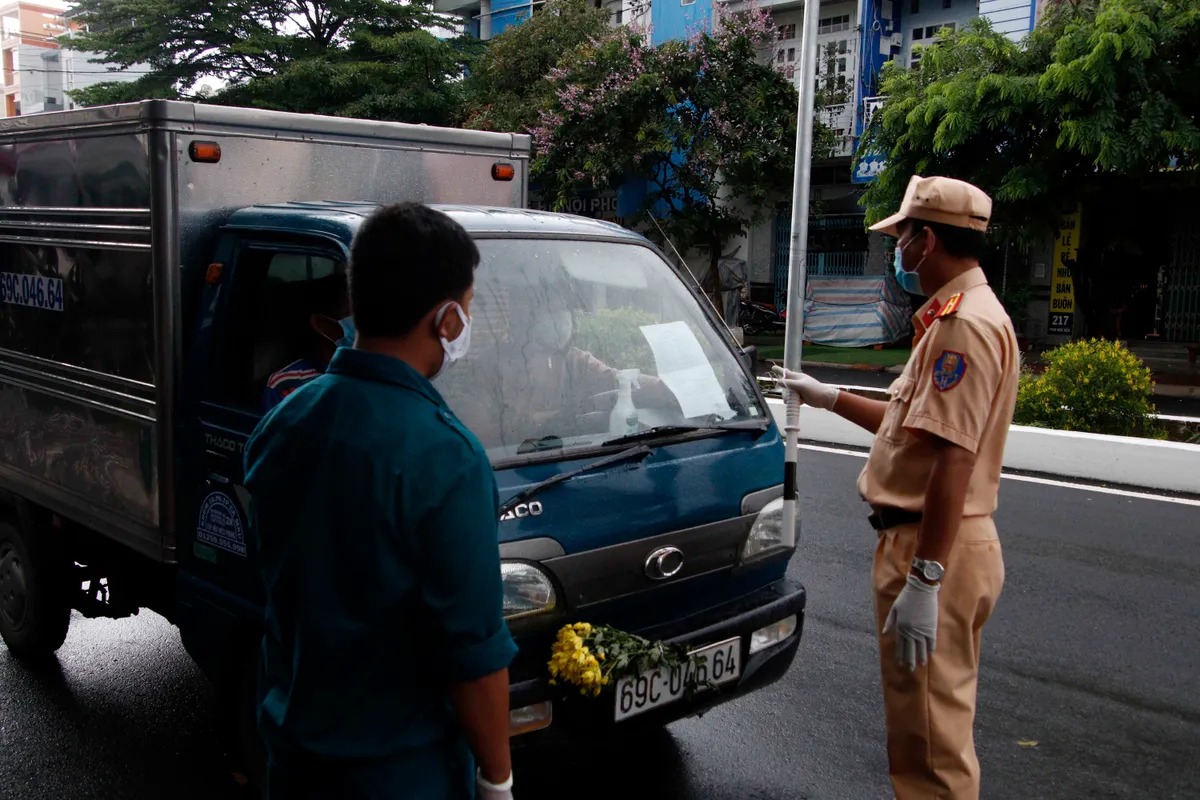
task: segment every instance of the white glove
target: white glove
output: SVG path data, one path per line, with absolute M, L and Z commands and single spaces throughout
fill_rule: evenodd
M 897 638 L 895 650 L 898 663 L 914 672 L 918 661 L 924 667 L 936 647 L 938 615 L 938 593 L 941 586 L 929 585 L 910 574 L 907 578 L 907 583 L 890 610 L 882 632 L 884 634 L 894 630 Z
M 775 365 L 771 371 L 776 374 L 780 384 L 798 395 L 804 403 L 810 406 L 827 410 L 832 410 L 838 398 L 840 390 L 822 383 L 804 373 L 791 371 Z
M 480 800 L 513 800 L 512 788 L 513 780 L 511 773 L 505 782 L 498 784 L 492 784 L 483 777 L 481 772 L 477 768 L 476 787 L 476 797 Z

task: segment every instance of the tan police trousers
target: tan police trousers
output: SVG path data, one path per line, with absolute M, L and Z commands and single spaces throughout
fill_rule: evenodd
M 944 567 L 946 571 L 940 591 L 936 649 L 925 668 L 919 665 L 914 673 L 895 662 L 895 632 L 878 636 L 885 707 L 890 775 L 897 800 L 979 800 L 980 770 L 974 747 L 973 730 L 982 626 L 988 619 L 1001 592 L 1004 579 L 1003 554 L 992 517 L 965 517 Z M 893 604 L 906 583 L 917 544 L 915 524 L 880 532 L 873 570 L 876 634 L 882 629 Z

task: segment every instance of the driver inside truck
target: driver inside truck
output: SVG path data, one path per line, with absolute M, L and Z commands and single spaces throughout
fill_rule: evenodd
M 348 292 L 345 277 L 339 274 L 303 283 L 304 299 L 302 316 L 298 316 L 295 323 L 296 340 L 303 355 L 270 375 L 262 392 L 262 405 L 264 414 L 278 405 L 292 392 L 324 373 L 337 348 L 353 346 L 355 338 L 355 329 L 349 306 Z
M 526 288 L 510 293 L 514 302 L 508 315 L 511 332 L 479 346 L 480 357 L 471 373 L 482 384 L 481 391 L 472 391 L 455 408 L 466 425 L 486 444 L 526 440 L 525 447 L 542 439 L 600 432 L 595 425 L 581 424 L 578 417 L 593 411 L 604 421 L 600 426 L 607 430 L 609 413 L 618 399 L 619 375 L 629 364 L 610 365 L 587 349 L 575 326 L 584 306 L 565 283 Z M 655 375 L 639 372 L 632 396 L 637 407 L 678 409 L 677 399 L 663 381 Z M 488 287 L 482 287 L 476 298 L 487 302 Z M 570 430 L 571 426 L 589 428 L 585 430 Z

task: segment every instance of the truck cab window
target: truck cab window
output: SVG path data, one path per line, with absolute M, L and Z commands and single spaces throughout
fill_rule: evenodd
M 334 255 L 297 248 L 251 244 L 241 248 L 236 270 L 223 346 L 218 348 L 217 364 L 219 399 L 252 413 L 263 413 L 292 391 L 323 372 L 338 339 L 344 335 L 338 321 L 349 314 L 344 266 Z

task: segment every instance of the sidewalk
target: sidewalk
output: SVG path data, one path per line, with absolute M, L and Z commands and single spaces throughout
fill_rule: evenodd
M 1128 341 L 1125 345 L 1151 369 L 1156 385 L 1155 393 L 1160 396 L 1200 400 L 1200 363 L 1190 363 L 1187 359 L 1186 345 L 1156 341 Z

